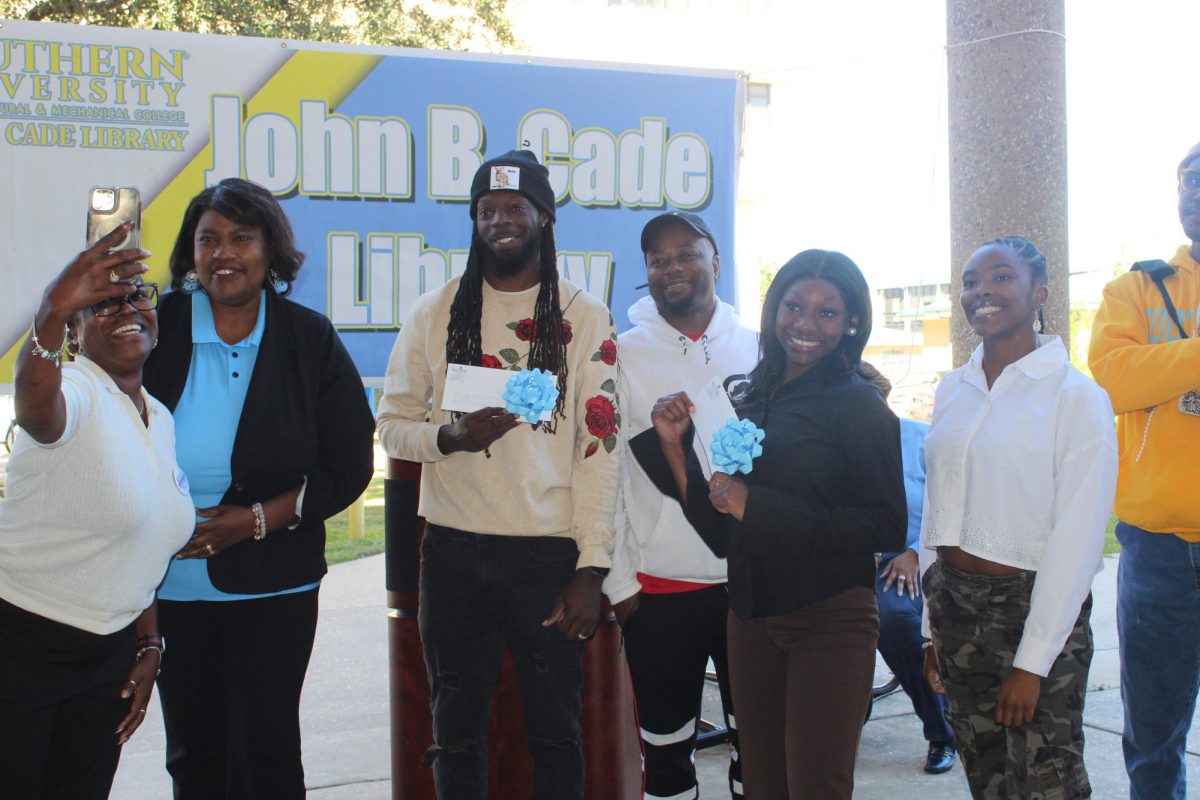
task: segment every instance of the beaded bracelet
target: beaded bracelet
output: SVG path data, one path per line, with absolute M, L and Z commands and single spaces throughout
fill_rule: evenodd
M 267 534 L 267 524 L 265 511 L 261 503 L 257 502 L 251 505 L 251 509 L 255 518 L 255 524 L 253 538 L 256 540 L 261 540 L 265 538 Z
M 50 362 L 56 366 L 61 368 L 62 355 L 61 350 L 61 344 L 59 351 L 52 351 L 42 346 L 37 335 L 36 326 L 36 320 L 31 327 L 31 337 L 33 345 L 32 350 L 32 354 L 45 360 Z

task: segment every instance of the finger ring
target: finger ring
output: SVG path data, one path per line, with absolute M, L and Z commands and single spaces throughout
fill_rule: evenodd
M 580 641 L 586 641 L 589 637 L 582 633 L 578 634 L 577 635 L 577 639 Z
M 906 576 L 901 575 L 901 576 L 898 577 L 898 581 L 902 582 L 906 581 Z
M 109 276 L 109 282 L 114 284 L 119 282 L 120 278 L 116 270 L 114 269 L 110 269 Z
M 134 687 L 136 690 L 137 684 L 135 681 L 131 680 L 127 682 L 127 685 Z
M 206 547 L 207 554 L 211 556 L 212 555 L 214 554 L 214 550 L 212 544 L 208 544 L 204 547 Z

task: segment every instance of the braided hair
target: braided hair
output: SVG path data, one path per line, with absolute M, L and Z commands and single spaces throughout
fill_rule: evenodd
M 552 222 L 541 227 L 539 255 L 539 289 L 535 304 L 533 319 L 535 332 L 530 344 L 527 365 L 529 369 L 538 368 L 556 374 L 559 394 L 552 419 L 546 426 L 548 432 L 555 432 L 557 418 L 565 418 L 564 409 L 568 371 L 567 338 L 560 301 L 555 241 Z M 472 224 L 471 245 L 465 270 L 450 308 L 446 352 L 448 363 L 482 366 L 482 344 L 483 270 L 481 259 L 490 257 L 484 243 Z
M 1048 270 L 1046 257 L 1040 251 L 1035 244 L 1024 237 L 1013 235 L 999 237 L 986 242 L 982 247 L 995 246 L 1000 246 L 1011 250 L 1031 269 L 1034 285 L 1048 286 Z M 1045 333 L 1043 310 L 1039 306 L 1038 311 L 1038 333 Z

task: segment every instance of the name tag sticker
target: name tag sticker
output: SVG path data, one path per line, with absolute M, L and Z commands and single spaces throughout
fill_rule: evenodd
M 174 479 L 176 487 L 182 495 L 187 496 L 190 494 L 190 488 L 187 476 L 183 470 L 177 466 L 174 472 Z

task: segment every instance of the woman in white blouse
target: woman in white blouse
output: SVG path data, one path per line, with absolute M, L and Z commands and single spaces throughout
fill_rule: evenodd
M 1046 259 L 1030 241 L 1014 236 L 992 240 L 979 249 L 964 268 L 961 304 L 970 324 L 983 340 L 967 364 L 949 373 L 938 388 L 931 428 L 926 440 L 927 482 L 921 553 L 923 562 L 932 562 L 923 578 L 931 646 L 926 649 L 926 675 L 935 690 L 949 698 L 951 722 L 974 798 L 1090 797 L 1090 787 L 1083 760 L 1082 699 L 1092 655 L 1090 584 L 1100 567 L 1105 530 L 1111 511 L 1117 472 L 1117 454 L 1111 406 L 1106 393 L 1072 366 L 1060 338 L 1034 333 L 1048 292 Z

